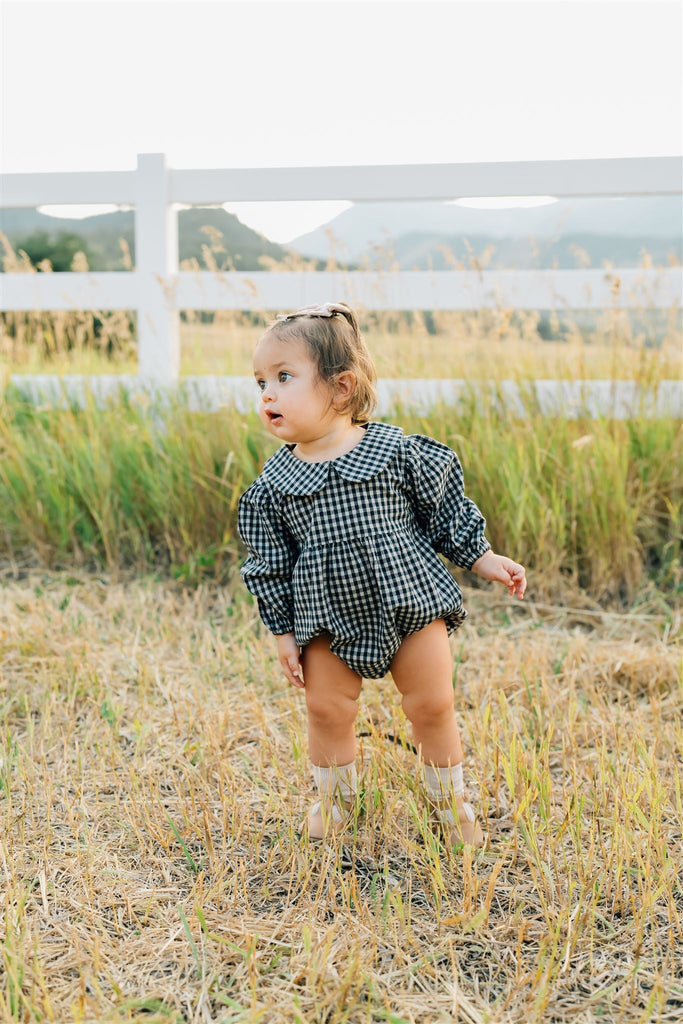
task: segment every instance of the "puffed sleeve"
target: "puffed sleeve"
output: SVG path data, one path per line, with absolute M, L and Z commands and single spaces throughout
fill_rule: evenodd
M 462 467 L 456 453 L 440 442 L 425 435 L 415 434 L 406 439 L 408 462 L 408 482 L 418 524 L 435 550 L 443 554 L 457 566 L 470 569 L 474 562 L 491 547 L 484 534 L 486 521 L 476 504 L 465 495 Z
M 294 628 L 292 574 L 298 554 L 293 538 L 279 519 L 277 512 L 264 489 L 256 482 L 241 495 L 238 508 L 238 531 L 248 551 L 248 557 L 241 567 L 240 574 L 246 586 L 257 598 L 260 616 L 268 629 L 276 635 L 292 632 Z

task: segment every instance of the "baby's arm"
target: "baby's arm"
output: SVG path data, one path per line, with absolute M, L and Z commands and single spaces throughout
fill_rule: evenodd
M 277 648 L 279 661 L 287 679 L 290 683 L 299 688 L 304 688 L 303 674 L 301 668 L 298 645 L 296 643 L 293 632 L 289 632 L 284 634 L 276 635 Z
M 502 582 L 507 586 L 511 597 L 515 594 L 521 599 L 526 589 L 526 579 L 524 567 L 510 559 L 494 553 L 484 533 L 485 525 L 484 516 L 474 502 L 465 495 L 463 473 L 457 454 L 441 442 L 423 435 L 410 435 L 408 464 L 414 504 L 419 525 L 436 551 L 443 553 L 456 565 L 470 570 L 485 578 Z
M 301 689 L 304 685 L 299 658 L 299 650 L 292 631 L 293 623 L 292 573 L 297 554 L 296 546 L 283 524 L 277 508 L 273 507 L 268 495 L 257 481 L 240 497 L 238 516 L 239 533 L 250 554 L 239 571 L 247 587 L 258 599 L 259 612 L 265 625 L 276 637 L 278 658 L 288 681 Z
M 523 566 L 504 556 L 495 554 L 492 550 L 488 550 L 473 563 L 471 570 L 486 579 L 502 582 L 507 586 L 510 596 L 516 595 L 522 600 L 527 584 L 525 570 Z

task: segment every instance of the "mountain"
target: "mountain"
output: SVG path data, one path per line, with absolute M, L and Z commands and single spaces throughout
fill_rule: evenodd
M 619 267 L 636 267 L 642 265 L 642 252 L 646 252 L 655 266 L 667 265 L 672 257 L 683 262 L 683 246 L 680 241 L 650 236 L 631 237 L 620 235 L 606 235 L 586 233 L 563 236 L 559 238 L 499 238 L 471 235 L 467 237 L 417 233 L 401 235 L 393 244 L 393 258 L 400 268 L 406 270 L 430 270 L 469 269 L 479 261 L 484 269 L 574 269 L 585 266 L 600 267 L 606 262 Z
M 261 270 L 263 257 L 294 268 L 301 255 L 316 259 L 316 269 L 323 269 L 331 248 L 329 235 L 335 237 L 334 253 L 338 262 L 351 266 L 396 264 L 402 269 L 449 269 L 458 264 L 469 268 L 471 256 L 480 257 L 490 249 L 486 266 L 492 268 L 579 267 L 586 252 L 588 265 L 599 268 L 606 260 L 617 266 L 639 266 L 644 249 L 656 265 L 667 264 L 672 257 L 683 263 L 683 197 L 675 196 L 564 199 L 542 207 L 483 210 L 436 202 L 357 203 L 325 225 L 283 246 L 269 240 L 220 207 L 195 207 L 179 211 L 179 260 L 197 259 L 200 269 L 208 269 L 201 247 L 214 247 L 213 256 L 219 269 Z M 91 270 L 121 270 L 125 268 L 119 239 L 126 240 L 134 264 L 134 211 L 122 210 L 78 220 L 52 217 L 33 209 L 0 209 L 0 227 L 15 248 L 43 231 L 53 242 L 60 234 L 74 234 L 87 245 Z M 62 270 L 70 266 L 70 257 L 66 257 Z
M 360 262 L 365 257 L 373 260 L 378 250 L 394 248 L 401 267 L 411 267 L 416 260 L 409 251 L 420 235 L 421 260 L 440 243 L 467 252 L 462 240 L 466 237 L 472 246 L 475 238 L 482 244 L 507 240 L 528 241 L 533 235 L 537 241 L 602 236 L 606 239 L 633 239 L 640 247 L 645 240 L 659 239 L 661 251 L 680 251 L 683 232 L 683 196 L 661 196 L 565 198 L 544 206 L 495 210 L 464 207 L 452 203 L 416 202 L 357 203 L 322 227 L 294 239 L 287 245 L 302 254 L 325 259 L 329 256 L 332 236 L 336 258 L 343 262 Z M 509 256 L 515 261 L 517 253 L 514 246 Z M 599 262 L 589 250 L 593 264 Z
M 225 251 L 215 251 L 213 255 L 219 268 L 253 271 L 263 269 L 259 257 L 269 257 L 281 263 L 292 255 L 288 249 L 271 241 L 245 225 L 234 215 L 219 207 L 194 207 L 179 211 L 179 261 L 196 257 L 202 269 L 207 269 L 202 253 L 202 246 L 222 246 Z M 32 236 L 43 232 L 53 241 L 62 233 L 76 234 L 85 241 L 92 258 L 90 269 L 100 271 L 125 269 L 119 239 L 125 239 L 134 265 L 135 259 L 134 232 L 134 210 L 122 210 L 80 219 L 56 218 L 32 209 L 0 209 L 0 229 L 15 248 Z

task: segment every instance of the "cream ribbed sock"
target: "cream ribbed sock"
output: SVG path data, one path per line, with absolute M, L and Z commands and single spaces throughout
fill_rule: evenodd
M 444 766 L 422 765 L 422 777 L 430 801 L 434 803 L 445 800 L 452 796 L 464 798 L 463 762 L 453 766 Z M 453 821 L 452 812 L 446 808 L 437 808 L 437 812 L 443 821 Z M 468 803 L 464 803 L 464 810 L 469 820 L 474 821 L 475 816 L 472 808 Z
M 355 796 L 357 785 L 357 774 L 355 761 L 345 765 L 320 766 L 312 764 L 314 778 L 321 797 L 335 798 L 340 795 L 345 802 L 351 802 Z M 342 821 L 342 813 L 334 802 L 332 808 L 332 816 L 334 821 Z M 311 813 L 316 814 L 320 809 L 320 802 L 314 805 Z
M 357 784 L 357 774 L 355 761 L 345 765 L 320 766 L 313 764 L 313 770 L 314 778 L 320 795 L 339 792 L 345 800 L 349 800 L 355 795 Z
M 427 764 L 423 766 L 423 780 L 429 797 L 434 800 L 447 799 L 452 793 L 456 796 L 464 796 L 463 762 L 453 766 L 435 766 Z

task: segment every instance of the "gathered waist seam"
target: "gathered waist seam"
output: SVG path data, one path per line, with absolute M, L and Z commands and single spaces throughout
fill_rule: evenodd
M 299 553 L 303 553 L 306 549 L 315 548 L 323 548 L 345 545 L 354 541 L 358 541 L 363 542 L 372 537 L 400 534 L 404 534 L 412 538 L 417 538 L 424 539 L 421 534 L 417 533 L 407 524 L 404 526 L 397 526 L 393 528 L 385 528 L 365 531 L 362 535 L 356 535 L 319 540 L 312 541 L 307 539 L 302 545 Z

